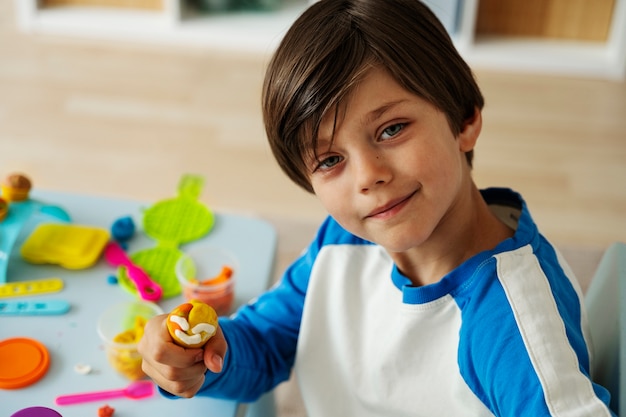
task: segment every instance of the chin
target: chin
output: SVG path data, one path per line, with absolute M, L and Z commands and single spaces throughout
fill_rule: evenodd
M 396 234 L 386 236 L 380 239 L 371 240 L 386 249 L 390 253 L 400 253 L 415 249 L 420 247 L 426 243 L 431 235 L 430 233 L 416 233 L 405 228 Z

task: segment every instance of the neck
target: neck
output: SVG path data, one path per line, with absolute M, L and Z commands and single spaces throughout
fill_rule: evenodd
M 448 273 L 473 256 L 483 251 L 495 248 L 499 243 L 513 235 L 514 231 L 499 220 L 491 211 L 476 186 L 472 183 L 471 189 L 444 217 L 429 239 L 421 245 L 404 252 L 391 254 L 401 272 L 409 278 L 415 285 L 420 286 L 437 282 Z

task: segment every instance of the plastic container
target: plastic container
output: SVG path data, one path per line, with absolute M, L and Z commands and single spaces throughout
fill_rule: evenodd
M 194 298 L 213 307 L 219 316 L 229 315 L 233 307 L 235 298 L 235 283 L 238 266 L 236 259 L 231 252 L 217 247 L 197 246 L 186 250 L 176 263 L 175 271 L 182 288 L 184 297 L 188 301 Z
M 141 367 L 142 359 L 137 350 L 137 345 L 143 334 L 144 324 L 151 318 L 164 312 L 157 304 L 141 301 L 130 301 L 113 305 L 103 312 L 98 320 L 97 331 L 104 344 L 107 357 L 109 362 L 114 369 L 129 380 L 138 380 L 146 377 Z
M 46 347 L 41 342 L 29 338 L 17 337 L 0 341 L 0 389 L 14 389 L 26 387 L 39 381 L 48 372 L 50 361 L 50 356 Z
M 12 417 L 62 417 L 62 415 L 56 411 L 52 409 L 45 407 L 36 406 L 34 407 L 30 407 L 19 410 L 10 416 Z

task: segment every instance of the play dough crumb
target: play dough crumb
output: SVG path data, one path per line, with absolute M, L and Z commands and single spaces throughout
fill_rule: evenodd
M 98 409 L 98 417 L 111 417 L 114 415 L 115 409 L 107 405 L 104 405 Z
M 74 367 L 74 371 L 79 374 L 84 375 L 86 375 L 92 372 L 92 367 L 86 364 L 76 364 Z

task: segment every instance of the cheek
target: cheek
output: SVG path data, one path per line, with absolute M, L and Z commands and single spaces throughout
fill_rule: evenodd
M 424 149 L 420 149 L 413 153 L 406 153 L 405 158 L 409 159 L 399 166 L 406 167 L 415 167 L 414 169 L 419 171 L 424 181 L 446 182 L 457 177 L 462 164 L 465 160 L 464 154 L 459 150 L 457 142 L 453 137 L 443 136 L 432 142 L 430 146 Z
M 315 193 L 318 199 L 329 215 L 345 227 L 349 227 L 355 214 L 353 201 L 351 199 L 351 195 L 347 191 L 340 188 L 332 187 L 314 187 Z
M 322 205 L 331 216 L 336 217 L 341 215 L 344 211 L 346 205 L 348 205 L 347 201 L 348 199 L 345 193 L 343 193 L 336 189 L 331 189 L 327 187 L 314 187 L 315 194 Z

